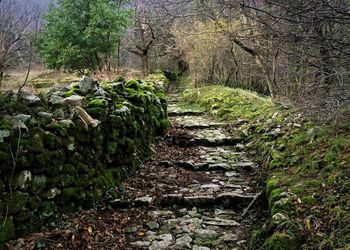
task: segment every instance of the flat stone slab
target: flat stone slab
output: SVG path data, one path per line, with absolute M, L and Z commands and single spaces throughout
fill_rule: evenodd
M 199 196 L 188 196 L 184 197 L 184 201 L 185 205 L 192 207 L 208 206 L 215 205 L 215 197 L 212 195 L 203 195 Z
M 205 114 L 205 109 L 201 108 L 195 108 L 183 107 L 176 104 L 168 104 L 168 115 L 172 117 L 175 116 L 200 116 Z
M 169 213 L 166 211 L 158 211 L 158 213 L 152 213 L 152 217 L 150 218 L 150 222 L 142 222 L 148 225 L 156 220 L 159 227 L 152 227 L 153 229 L 141 234 L 138 231 L 134 232 L 134 236 L 130 235 L 130 246 L 139 249 L 203 249 L 236 249 L 238 240 L 237 228 L 241 224 L 233 217 L 237 216 L 230 210 L 220 210 L 219 214 L 217 210 L 207 209 L 200 209 L 194 208 L 189 210 L 185 209 L 177 209 L 175 213 Z M 137 235 L 143 235 L 141 237 Z M 155 216 L 157 214 L 160 216 Z
M 200 129 L 192 130 L 191 133 L 193 134 L 194 138 L 194 142 L 196 145 L 209 146 L 226 146 L 235 145 L 239 140 L 236 138 L 227 134 L 223 128 L 217 128 L 215 129 Z
M 197 114 L 183 114 L 183 116 L 170 117 L 170 121 L 174 122 L 173 126 L 176 127 L 193 130 L 194 129 L 200 129 L 217 128 L 221 127 L 226 124 L 224 123 L 216 122 L 199 115 L 201 114 L 199 113 L 195 113 Z
M 161 196 L 158 202 L 160 204 L 158 205 L 164 206 L 179 205 L 183 205 L 184 203 L 184 199 L 183 194 L 165 194 Z
M 217 226 L 229 226 L 233 227 L 238 226 L 241 224 L 234 220 L 222 219 L 217 217 L 213 218 L 214 219 L 204 221 L 204 224 L 208 225 Z
M 251 203 L 255 196 L 253 195 L 245 195 L 239 192 L 235 192 L 237 191 L 233 192 L 229 192 L 221 193 L 216 197 L 216 202 L 222 204 L 226 207 L 239 208 L 245 208 Z

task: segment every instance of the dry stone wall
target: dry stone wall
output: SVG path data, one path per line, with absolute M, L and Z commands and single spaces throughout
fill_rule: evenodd
M 116 195 L 115 187 L 129 174 L 136 170 L 140 163 L 149 157 L 151 152 L 151 144 L 156 135 L 165 132 L 168 126 L 166 103 L 163 90 L 166 83 L 164 77 L 149 78 L 145 81 L 135 80 L 126 81 L 120 77 L 112 82 L 103 81 L 99 83 L 88 77 L 83 77 L 80 82 L 73 83 L 68 87 L 57 85 L 46 94 L 39 96 L 22 93 L 18 96 L 13 93 L 7 93 L 0 97 L 0 246 L 5 242 L 39 229 L 46 225 L 55 225 L 62 214 L 89 208 L 104 199 L 113 199 Z

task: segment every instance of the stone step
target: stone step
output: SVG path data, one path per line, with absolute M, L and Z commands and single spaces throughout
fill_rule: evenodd
M 226 131 L 222 128 L 217 128 L 215 129 L 201 129 L 191 130 L 190 133 L 192 137 L 188 142 L 193 145 L 207 146 L 211 147 L 224 146 L 233 146 L 240 142 L 242 140 L 239 138 L 237 138 L 230 135 L 227 135 Z
M 212 138 L 214 139 L 208 138 L 191 138 L 184 136 L 165 136 L 165 138 L 175 145 L 182 146 L 180 147 L 197 146 L 205 146 L 209 147 L 226 146 L 233 146 L 240 142 L 241 140 L 242 139 L 232 137 L 222 138 Z
M 179 105 L 175 103 L 169 104 L 169 102 L 168 101 L 168 106 L 167 111 L 168 109 L 168 114 L 170 117 L 181 116 L 201 116 L 205 114 L 205 109 L 201 108 L 196 108 L 184 107 Z
M 219 123 L 214 123 L 208 124 L 204 123 L 202 124 L 192 124 L 184 125 L 174 124 L 172 127 L 178 128 L 191 130 L 204 129 L 214 129 L 219 128 L 223 126 L 223 124 Z
M 175 166 L 193 171 L 228 171 L 224 174 L 230 175 L 228 174 L 232 174 L 232 176 L 228 176 L 228 177 L 232 177 L 238 174 L 237 171 L 249 171 L 256 166 L 254 162 L 247 161 L 249 162 L 240 161 L 234 162 L 234 161 L 210 163 L 208 162 L 196 162 L 196 163 L 185 161 L 177 161 L 179 162 L 174 162 L 170 164 Z M 232 170 L 235 170 L 236 172 L 232 172 Z
M 236 211 L 245 209 L 251 202 L 255 196 L 251 194 L 240 194 L 242 193 L 231 191 L 233 192 L 225 192 L 214 194 L 206 194 L 206 193 L 194 195 L 181 194 L 177 193 L 171 194 L 164 194 L 159 197 L 141 197 L 134 199 L 117 199 L 110 202 L 109 205 L 114 208 L 144 207 L 160 206 L 161 207 L 171 207 L 175 205 L 177 206 L 189 208 L 198 207 L 196 208 L 205 207 L 209 207 L 218 206 L 233 209 Z
M 205 111 L 201 111 L 187 110 L 168 110 L 168 115 L 169 117 L 182 116 L 200 116 L 205 114 Z
M 208 129 L 217 129 L 225 125 L 225 123 L 217 122 L 212 121 L 203 117 L 199 116 L 200 113 L 198 113 L 198 116 L 193 114 L 191 115 L 187 114 L 182 116 L 176 116 L 170 117 L 170 121 L 172 122 L 172 126 L 178 128 L 188 129 L 192 130 L 197 129 L 197 130 Z
M 235 219 L 236 215 L 230 210 L 221 210 L 217 209 L 206 210 L 194 208 L 190 210 L 184 208 L 172 210 L 153 210 L 148 213 L 148 221 L 144 222 L 141 231 L 146 227 L 149 231 L 139 233 L 137 227 L 133 235 L 129 234 L 129 239 L 132 240 L 130 244 L 132 249 L 152 249 L 156 250 L 161 249 L 177 250 L 182 249 L 202 250 L 219 249 L 236 249 L 238 244 L 239 232 L 238 227 L 241 227 L 241 223 Z

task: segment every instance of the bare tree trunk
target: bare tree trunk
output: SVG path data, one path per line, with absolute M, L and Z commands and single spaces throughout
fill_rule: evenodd
M 25 79 L 23 83 L 18 90 L 17 95 L 18 97 L 20 93 L 23 88 L 27 83 L 31 69 L 32 63 L 32 43 L 30 43 L 29 60 L 27 71 Z
M 275 99 L 276 97 L 276 85 L 274 81 L 274 77 L 272 76 L 271 78 L 271 73 L 269 69 L 269 68 L 265 62 L 265 60 L 258 52 L 244 44 L 243 42 L 236 38 L 235 37 L 233 41 L 242 49 L 248 53 L 252 56 L 253 56 L 258 66 L 261 67 L 265 75 L 265 77 L 268 87 L 270 94 L 271 99 Z
M 3 81 L 4 74 L 3 70 L 0 70 L 0 89 L 1 89 Z
M 212 58 L 212 63 L 209 74 L 207 82 L 208 81 L 210 83 L 212 83 L 214 80 L 215 69 L 216 63 L 216 55 L 213 55 Z
M 236 55 L 234 49 L 234 45 L 233 43 L 230 51 L 231 52 L 235 67 L 237 68 L 234 70 L 235 80 L 236 85 L 238 84 L 240 80 L 239 77 L 239 64 L 236 58 Z M 228 79 L 229 81 L 229 78 Z
M 143 76 L 147 76 L 149 73 L 150 66 L 149 65 L 149 57 L 147 52 L 144 52 L 141 57 L 142 65 L 142 72 Z
M 117 47 L 117 69 L 118 73 L 121 67 L 121 57 L 120 59 L 121 55 L 120 57 L 121 52 L 120 54 L 121 50 L 121 43 L 120 39 L 119 39 Z

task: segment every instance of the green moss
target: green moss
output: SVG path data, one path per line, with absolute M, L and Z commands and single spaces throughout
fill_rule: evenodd
M 141 88 L 142 90 L 152 92 L 154 89 L 152 85 L 150 84 L 145 83 L 141 85 Z
M 57 122 L 56 122 L 52 124 L 50 124 L 49 129 L 54 132 L 54 133 L 64 137 L 67 136 L 68 136 L 67 129 L 65 128 Z
M 336 172 L 332 174 L 327 178 L 327 185 L 331 186 L 335 186 L 335 185 L 339 184 L 341 176 L 341 173 L 338 173 Z
M 3 196 L 6 203 L 8 207 L 8 214 L 11 215 L 18 213 L 21 211 L 26 209 L 26 206 L 29 199 L 29 197 L 27 193 L 17 191 L 13 193 L 11 197 L 10 193 Z
M 66 200 L 70 200 L 74 199 L 79 198 L 79 192 L 82 190 L 79 188 L 66 188 L 62 190 L 62 196 L 66 198 L 68 199 Z
M 283 164 L 282 158 L 280 159 L 273 159 L 269 164 L 269 169 L 271 170 L 283 167 L 284 163 Z
M 94 185 L 96 189 L 106 190 L 110 188 L 111 187 L 113 187 L 116 183 L 114 179 L 113 174 L 109 170 L 105 172 L 105 173 L 94 180 Z
M 345 192 L 349 192 L 350 194 L 350 181 L 349 181 L 345 183 L 344 183 L 342 187 L 342 190 Z M 1 182 L 0 185 L 1 186 Z M 1 187 L 0 188 L 1 191 Z
M 44 201 L 39 204 L 40 217 L 45 219 L 56 215 L 58 209 L 54 202 L 50 201 Z
M 297 134 L 292 137 L 290 143 L 291 141 L 292 145 L 296 146 L 300 145 L 304 145 L 309 142 L 310 139 L 309 138 L 307 134 L 303 133 L 299 134 Z
M 95 107 L 106 108 L 108 105 L 108 101 L 104 99 L 94 99 L 90 101 L 89 100 L 88 107 L 91 108 Z
M 62 171 L 62 174 L 72 174 L 76 173 L 76 167 L 74 165 L 70 164 L 64 164 Z
M 34 176 L 30 185 L 30 191 L 34 194 L 38 194 L 42 192 L 46 187 L 46 184 L 47 180 L 46 176 L 42 175 L 40 176 Z
M 29 210 L 24 210 L 19 213 L 14 219 L 16 226 L 16 233 L 18 237 L 22 237 L 28 234 L 33 231 L 40 230 L 43 224 L 43 220 L 34 214 L 34 212 Z
M 292 236 L 288 234 L 284 233 L 274 233 L 273 235 L 268 238 L 264 245 L 265 247 L 265 249 L 272 250 L 294 250 L 298 249 L 296 239 Z
M 267 197 L 269 197 L 272 191 L 277 187 L 279 183 L 276 177 L 274 178 L 275 177 L 271 177 L 267 182 L 266 187 L 266 191 Z
M 328 151 L 328 152 L 324 154 L 324 160 L 328 163 L 330 163 L 336 160 L 337 159 L 337 155 L 339 155 L 335 152 L 333 151 Z
M 11 169 L 11 164 L 12 160 L 10 152 L 8 152 L 0 151 L 0 165 L 2 170 L 7 170 Z
M 43 135 L 43 140 L 45 147 L 47 147 L 51 149 L 54 149 L 56 146 L 56 135 L 50 132 L 46 131 L 45 131 Z
M 12 240 L 16 239 L 15 226 L 12 220 L 9 220 L 8 217 L 5 221 L 5 219 L 1 219 L 0 230 L 0 249 L 2 249 L 3 244 L 10 240 Z
M 53 175 L 57 175 L 62 170 L 64 162 L 65 162 L 65 157 L 64 152 L 60 150 L 55 150 L 57 151 L 46 151 L 34 157 L 34 164 L 35 168 L 33 170 L 34 173 L 44 173 L 51 176 Z
M 69 97 L 73 95 L 80 95 L 82 94 L 80 90 L 79 83 L 78 83 L 72 87 L 69 91 L 64 94 L 64 97 Z
M 89 187 L 93 184 L 93 181 L 95 177 L 95 170 L 90 170 L 88 173 L 82 174 L 79 175 L 79 178 L 76 178 L 75 181 L 75 186 L 80 187 L 84 187 L 82 188 Z
M 209 111 L 215 109 L 217 114 L 223 118 L 227 118 L 231 120 L 239 119 L 252 119 L 256 118 L 260 116 L 260 118 L 268 116 L 272 116 L 274 111 L 272 102 L 268 98 L 264 98 L 259 96 L 255 93 L 239 89 L 235 89 L 218 86 L 212 86 L 208 87 L 204 87 L 196 89 L 191 89 L 184 92 L 183 99 L 188 102 L 193 103 L 198 103 L 206 107 Z
M 0 179 L 0 193 L 2 193 L 4 191 L 5 187 L 5 186 L 4 182 Z
M 156 132 L 158 133 L 156 134 L 164 134 L 167 130 L 168 132 L 169 126 L 169 120 L 167 119 L 163 119 L 161 120 L 160 120 L 159 124 L 158 124 Z
M 76 177 L 75 177 L 72 175 L 62 175 L 58 178 L 60 179 L 60 183 L 59 181 L 61 187 L 67 187 L 74 186 Z
M 274 215 L 277 213 L 284 213 L 289 214 L 294 211 L 293 210 L 294 204 L 290 197 L 284 197 L 277 200 L 277 201 L 270 204 L 270 215 Z
M 10 121 L 6 120 L 2 120 L 0 123 L 0 130 L 10 130 L 11 132 L 12 128 L 12 123 L 11 125 Z M 1 99 L 1 95 L 0 97 Z
M 265 231 L 261 229 L 255 229 L 252 233 L 252 238 L 250 242 L 249 240 L 249 249 L 257 249 L 263 244 L 265 239 L 266 239 L 266 231 Z
M 43 135 L 43 131 L 37 131 L 39 132 L 35 132 L 32 136 L 30 146 L 31 144 L 31 150 L 34 152 L 42 152 L 44 150 Z
M 126 82 L 125 86 L 126 88 L 130 88 L 135 90 L 139 90 L 141 88 L 140 83 L 136 80 L 130 80 Z
M 272 204 L 279 200 L 280 199 L 280 195 L 284 192 L 281 188 L 276 188 L 278 189 L 275 189 L 271 191 L 269 197 L 268 195 L 268 200 L 270 204 Z
M 85 164 L 80 162 L 81 163 L 79 163 L 75 166 L 77 173 L 89 173 L 91 170 L 89 166 L 90 165 Z
M 303 180 L 304 186 L 307 187 L 319 187 L 323 184 L 322 183 L 320 180 L 314 179 L 305 179 L 307 180 Z
M 219 245 L 220 245 L 220 240 L 216 239 L 195 239 L 193 242 L 194 245 L 200 246 L 215 247 Z
M 120 76 L 116 77 L 113 81 L 114 82 L 119 82 L 126 83 L 126 81 L 124 77 Z
M 301 200 L 303 204 L 312 205 L 314 205 L 317 201 L 317 200 L 314 196 L 308 195 L 307 196 L 303 196 Z
M 89 107 L 85 109 L 93 118 L 103 122 L 106 122 L 108 113 L 108 109 L 101 107 Z
M 118 143 L 116 142 L 109 142 L 108 145 L 108 153 L 112 155 L 117 153 L 118 147 Z
M 303 184 L 301 183 L 296 184 L 295 186 L 293 186 L 291 191 L 295 194 L 300 194 L 304 192 L 305 188 Z

